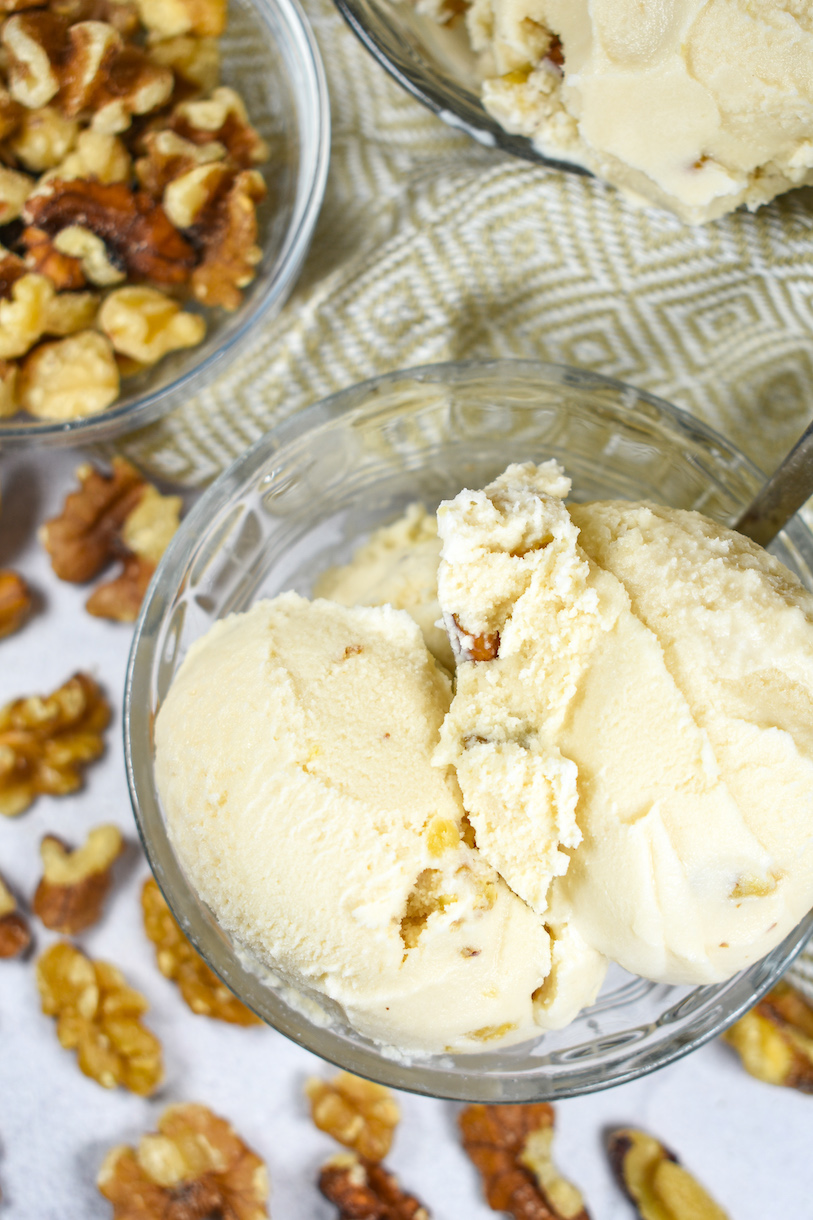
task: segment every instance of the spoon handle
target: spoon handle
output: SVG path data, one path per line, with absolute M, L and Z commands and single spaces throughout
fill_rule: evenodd
M 812 421 L 777 469 L 732 527 L 765 548 L 775 536 L 813 493 L 813 423 Z

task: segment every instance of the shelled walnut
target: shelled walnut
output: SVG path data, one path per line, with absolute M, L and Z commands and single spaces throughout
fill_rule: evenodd
M 65 795 L 81 787 L 81 769 L 103 752 L 102 734 L 109 721 L 110 709 L 97 683 L 86 674 L 78 673 L 46 698 L 33 696 L 17 699 L 0 709 L 0 814 L 13 817 L 24 811 L 39 794 Z
M 626 1129 L 614 1132 L 608 1139 L 608 1153 L 611 1165 L 623 1190 L 634 1205 L 641 1220 L 728 1220 L 727 1214 L 719 1207 L 665 1146 L 649 1135 L 638 1130 Z
M 518 1220 L 589 1220 L 580 1192 L 557 1171 L 551 1156 L 554 1125 L 553 1108 L 545 1103 L 525 1105 L 470 1105 L 460 1113 L 459 1122 L 465 1150 L 481 1174 L 487 1201 L 492 1209 L 509 1213 Z
M 29 946 L 31 939 L 30 929 L 25 919 L 18 910 L 16 899 L 0 876 L 0 959 L 9 958 L 19 955 Z
M 127 985 L 120 971 L 106 962 L 93 961 L 68 942 L 59 942 L 48 949 L 37 962 L 37 982 L 44 1014 L 57 1017 L 57 1035 L 63 1048 L 76 1050 L 80 1070 L 107 1089 L 121 1085 L 144 1097 L 153 1093 L 164 1077 L 160 1042 L 140 1021 L 149 1006 L 141 994 Z
M 10 635 L 19 630 L 31 612 L 33 601 L 31 593 L 24 579 L 13 570 L 0 570 L 0 639 Z
M 143 886 L 141 898 L 145 932 L 155 946 L 158 966 L 164 976 L 176 982 L 183 998 L 192 1012 L 242 1026 L 261 1024 L 260 1020 L 235 997 L 210 969 L 184 935 L 172 915 L 154 879 L 149 877 Z
M 339 1220 L 429 1220 L 429 1213 L 419 1200 L 402 1190 L 396 1178 L 380 1164 L 365 1161 L 353 1152 L 338 1154 L 326 1162 L 321 1171 L 318 1184 L 322 1194 L 339 1209 Z
M 122 573 L 114 579 L 97 587 L 87 600 L 86 607 L 91 614 L 125 622 L 134 621 L 155 568 L 179 524 L 181 497 L 161 495 L 125 458 L 113 457 L 111 474 L 107 475 L 87 464 L 76 470 L 81 487 L 67 496 L 61 514 L 45 523 L 40 532 L 40 539 L 48 552 L 56 575 L 61 579 L 76 583 L 83 583 L 99 575 L 107 565 L 117 560 L 123 563 Z
M 264 1162 L 248 1147 L 227 1122 L 201 1105 L 188 1103 L 169 1106 L 158 1119 L 158 1133 L 143 1136 L 136 1149 L 121 1144 L 109 1150 L 96 1179 L 99 1192 L 113 1204 L 113 1220 L 261 1220 L 267 1216 L 268 1176 Z
M 91 830 L 84 845 L 72 851 L 57 836 L 47 835 L 43 838 L 40 848 L 44 871 L 34 896 L 32 909 L 45 926 L 64 935 L 75 935 L 96 923 L 101 916 L 103 905 L 112 884 L 112 866 L 124 849 L 124 842 L 120 831 L 114 825 L 102 825 Z
M 317 1127 L 356 1152 L 367 1162 L 380 1162 L 390 1150 L 392 1139 L 400 1117 L 398 1106 L 388 1088 L 342 1071 L 330 1082 L 316 1077 L 310 1078 L 305 1082 L 305 1092 L 310 1102 L 312 1120 Z
M 754 1008 L 727 1030 L 723 1037 L 738 1052 L 747 1071 L 758 1079 L 771 1084 L 795 1088 L 802 1092 L 813 1093 L 813 1006 L 799 991 L 783 980 L 764 996 Z

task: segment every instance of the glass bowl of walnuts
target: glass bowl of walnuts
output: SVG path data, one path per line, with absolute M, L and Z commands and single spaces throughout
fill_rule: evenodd
M 287 298 L 306 254 L 324 193 L 330 141 L 329 101 L 319 51 L 298 0 L 227 0 L 200 0 L 53 0 L 25 7 L 15 2 L 4 7 L 0 33 L 3 67 L 0 73 L 0 444 L 85 444 L 140 426 L 165 413 L 218 375 Z

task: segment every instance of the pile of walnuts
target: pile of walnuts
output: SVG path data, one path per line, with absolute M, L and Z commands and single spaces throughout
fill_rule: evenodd
M 101 412 L 118 398 L 121 378 L 142 371 L 171 351 L 201 343 L 207 327 L 202 315 L 183 309 L 184 300 L 234 310 L 259 261 L 256 208 L 266 189 L 256 166 L 267 159 L 267 147 L 250 123 L 240 95 L 219 83 L 218 37 L 226 24 L 226 0 L 0 0 L 0 220 L 0 418 L 24 411 L 37 417 L 62 421 Z

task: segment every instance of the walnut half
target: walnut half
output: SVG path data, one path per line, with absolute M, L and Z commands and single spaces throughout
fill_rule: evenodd
M 802 1092 L 813 1093 L 813 1007 L 801 993 L 785 981 L 780 981 L 755 1007 L 727 1030 L 723 1037 L 739 1054 L 747 1071 L 758 1079 L 772 1084 L 795 1088 Z
M 429 1220 L 429 1213 L 419 1200 L 402 1190 L 396 1178 L 380 1164 L 366 1161 L 351 1152 L 337 1154 L 325 1163 L 319 1176 L 319 1188 L 322 1194 L 338 1208 L 340 1220 Z
M 481 1174 L 487 1200 L 492 1210 L 509 1212 L 517 1220 L 589 1220 L 580 1192 L 557 1171 L 551 1157 L 554 1120 L 553 1108 L 545 1103 L 525 1105 L 470 1105 L 460 1113 L 459 1122 L 465 1150 Z
M 102 825 L 91 830 L 84 845 L 72 851 L 57 837 L 48 834 L 43 838 L 40 849 L 44 871 L 33 900 L 32 909 L 45 926 L 64 935 L 75 935 L 97 922 L 101 915 L 103 905 L 112 884 L 112 865 L 125 848 L 121 833 L 115 825 Z
M 140 1021 L 149 1005 L 141 994 L 127 985 L 120 971 L 106 962 L 91 960 L 69 942 L 59 942 L 48 949 L 37 962 L 37 980 L 43 1012 L 57 1018 L 57 1035 L 63 1047 L 76 1050 L 80 1070 L 106 1089 L 122 1085 L 138 1095 L 146 1096 L 154 1092 L 163 1079 L 161 1047 L 157 1039 Z
M 608 1153 L 611 1164 L 622 1188 L 636 1208 L 641 1220 L 664 1220 L 673 1216 L 678 1220 L 685 1216 L 695 1220 L 728 1220 L 727 1214 L 719 1207 L 665 1146 L 644 1132 L 631 1129 L 623 1129 L 613 1133 L 608 1140 Z
M 31 933 L 26 921 L 17 908 L 16 899 L 0 876 L 0 959 L 9 958 L 19 955 L 29 946 L 31 939 Z
M 154 879 L 150 876 L 144 884 L 141 900 L 146 934 L 155 946 L 158 966 L 164 976 L 177 983 L 183 999 L 194 1013 L 243 1026 L 261 1024 L 260 1020 L 234 996 L 207 965 L 184 935 L 171 913 Z
M 310 1102 L 312 1120 L 317 1127 L 356 1152 L 366 1161 L 379 1162 L 389 1153 L 394 1132 L 400 1117 L 399 1109 L 390 1091 L 383 1086 L 342 1071 L 330 1082 L 314 1077 L 306 1080 L 305 1091 Z
M 113 1204 L 113 1220 L 262 1220 L 267 1217 L 268 1177 L 264 1162 L 242 1140 L 228 1123 L 203 1106 L 189 1103 L 169 1106 L 159 1118 L 157 1133 L 143 1136 L 136 1149 L 121 1145 L 112 1148 L 105 1158 L 96 1181 L 100 1193 Z
M 81 787 L 81 768 L 103 752 L 102 733 L 109 721 L 110 709 L 96 682 L 87 675 L 79 673 L 47 697 L 32 696 L 18 699 L 0 709 L 0 815 L 15 816 L 27 808 L 39 794 L 65 795 Z

